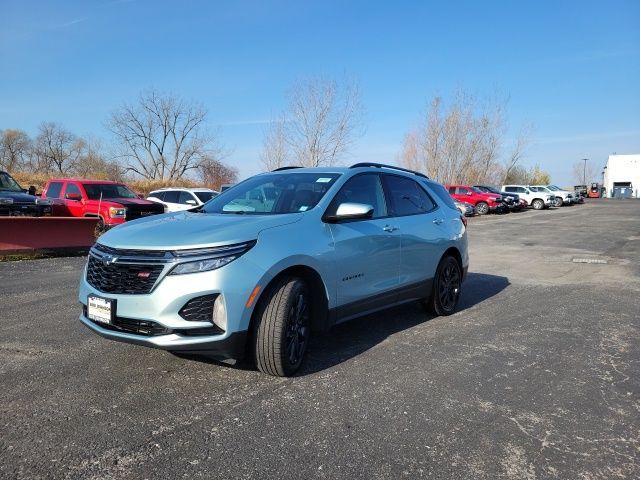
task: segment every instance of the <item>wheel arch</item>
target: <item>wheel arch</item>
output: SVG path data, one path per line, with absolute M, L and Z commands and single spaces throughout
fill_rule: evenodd
M 464 276 L 464 267 L 462 259 L 462 256 L 457 247 L 451 246 L 444 252 L 440 260 L 441 261 L 443 257 L 450 256 L 454 257 L 459 264 Z
M 268 294 L 276 283 L 284 277 L 298 277 L 304 280 L 308 284 L 311 291 L 312 311 L 317 313 L 313 315 L 312 330 L 326 330 L 328 326 L 328 301 L 327 288 L 320 274 L 313 268 L 307 265 L 299 265 L 301 264 L 287 267 L 271 278 L 265 287 L 261 290 L 252 313 L 249 324 L 248 330 L 252 335 L 255 330 L 258 320 L 259 315 L 261 315 L 263 304 Z

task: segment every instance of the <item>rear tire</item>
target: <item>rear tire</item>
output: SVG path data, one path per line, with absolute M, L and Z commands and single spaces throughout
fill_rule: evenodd
M 538 210 L 542 210 L 544 207 L 544 202 L 540 199 L 535 199 L 534 201 L 533 199 L 532 205 L 533 209 Z
M 479 215 L 483 215 L 488 213 L 489 211 L 489 207 L 487 203 L 485 202 L 478 202 L 476 205 L 476 211 Z
M 462 269 L 457 259 L 452 256 L 448 255 L 442 258 L 437 268 L 432 287 L 431 297 L 422 303 L 430 313 L 441 316 L 446 316 L 454 313 L 461 293 L 462 277 Z
M 269 291 L 261 303 L 257 318 L 258 322 L 255 331 L 255 359 L 257 368 L 262 372 L 270 375 L 283 377 L 293 375 L 301 365 L 308 344 L 310 332 L 311 299 L 308 286 L 300 277 L 283 277 Z

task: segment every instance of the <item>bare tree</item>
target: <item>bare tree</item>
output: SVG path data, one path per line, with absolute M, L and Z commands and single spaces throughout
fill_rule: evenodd
M 542 170 L 538 164 L 528 169 L 520 165 L 515 165 L 506 175 L 503 180 L 505 184 L 541 185 L 548 185 L 551 181 L 549 173 Z
M 92 138 L 82 138 L 83 148 L 80 156 L 76 164 L 73 169 L 73 174 L 85 178 L 97 178 L 118 181 L 123 181 L 124 173 L 124 169 L 117 162 L 107 159 L 104 153 L 104 150 L 100 141 Z
M 573 175 L 574 180 L 576 181 L 576 185 L 582 185 L 584 181 L 586 185 L 598 181 L 598 171 L 593 164 L 588 161 L 586 162 L 583 160 L 574 163 L 572 167 Z
M 527 125 L 522 127 L 505 160 L 503 178 L 506 184 L 506 179 L 514 168 L 519 165 L 530 142 L 532 129 L 532 125 Z
M 147 179 L 179 179 L 189 172 L 198 168 L 205 159 L 216 153 L 215 140 L 212 134 L 205 129 L 207 111 L 202 105 L 184 100 L 172 95 L 167 95 L 151 90 L 140 95 L 135 105 L 125 104 L 111 115 L 107 125 L 110 130 L 122 144 L 122 155 L 127 165 L 127 170 L 135 173 Z
M 204 184 L 217 191 L 219 191 L 221 186 L 226 183 L 233 183 L 237 182 L 238 173 L 236 169 L 228 166 L 213 158 L 209 157 L 200 162 L 199 169 Z
M 286 120 L 283 114 L 272 120 L 265 133 L 263 144 L 263 149 L 260 156 L 261 162 L 266 171 L 270 171 L 287 165 L 290 157 L 288 149 L 286 125 Z
M 9 171 L 14 171 L 23 168 L 27 163 L 29 158 L 31 147 L 31 140 L 25 131 L 17 129 L 7 129 L 0 132 L 0 168 Z
M 343 86 L 334 80 L 319 77 L 297 82 L 288 94 L 288 107 L 285 113 L 276 119 L 267 131 L 262 159 L 263 164 L 267 169 L 288 159 L 299 165 L 313 167 L 336 164 L 347 154 L 358 136 L 362 134 L 362 109 L 361 96 L 357 85 L 352 82 L 345 82 Z
M 44 173 L 54 173 L 64 175 L 68 174 L 74 169 L 86 146 L 84 140 L 78 137 L 58 124 L 53 122 L 44 122 L 39 127 L 39 132 L 35 140 L 32 170 Z
M 419 128 L 411 131 L 405 138 L 401 161 L 406 167 L 419 170 L 444 183 L 499 183 L 503 178 L 502 172 L 515 167 L 522 157 L 528 138 L 523 132 L 512 147 L 504 168 L 502 161 L 506 132 L 506 107 L 509 100 L 495 97 L 480 101 L 475 97 L 459 90 L 447 109 L 439 96 L 433 98 Z

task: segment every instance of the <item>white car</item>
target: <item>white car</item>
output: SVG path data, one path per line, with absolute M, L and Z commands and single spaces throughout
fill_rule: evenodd
M 562 189 L 555 185 L 547 185 L 546 188 L 553 193 L 558 197 L 558 196 L 562 197 L 562 203 L 567 205 L 571 205 L 576 203 L 577 198 L 575 192 L 569 191 Z M 556 199 L 556 206 L 561 206 L 558 201 Z
M 531 207 L 537 210 L 540 210 L 544 208 L 548 208 L 555 205 L 555 195 L 543 190 L 534 189 L 528 186 L 522 185 L 502 185 L 501 191 L 518 194 L 520 198 L 526 200 Z
M 151 192 L 147 198 L 148 200 L 163 204 L 165 207 L 165 212 L 173 212 L 187 210 L 202 205 L 218 194 L 216 191 L 206 188 L 193 188 L 170 187 L 157 190 Z

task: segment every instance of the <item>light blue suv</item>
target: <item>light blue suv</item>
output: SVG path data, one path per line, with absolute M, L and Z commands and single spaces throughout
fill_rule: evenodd
M 183 353 L 206 354 L 221 358 L 251 358 L 263 373 L 280 376 L 292 375 L 300 366 L 313 330 L 323 330 L 354 317 L 417 299 L 437 315 L 449 315 L 455 310 L 468 264 L 466 224 L 443 186 L 421 174 L 388 165 L 363 163 L 347 168 L 287 168 L 254 176 L 231 188 L 197 209 L 140 219 L 110 230 L 92 247 L 80 285 L 81 323 L 106 338 Z

